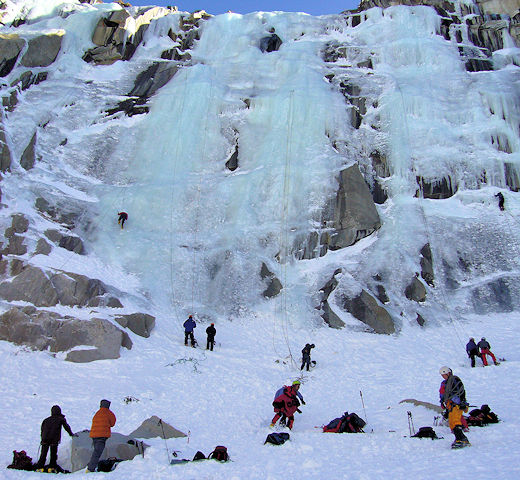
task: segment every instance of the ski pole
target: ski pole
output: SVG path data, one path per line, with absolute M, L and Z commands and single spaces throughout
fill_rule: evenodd
M 167 459 L 168 463 L 170 462 L 169 453 L 169 452 L 165 435 L 162 419 L 161 420 L 160 418 L 158 423 L 161 427 L 163 438 L 165 442 L 165 446 L 167 453 Z
M 360 389 L 360 395 L 362 403 L 366 423 L 368 423 L 368 422 L 365 406 L 362 392 Z

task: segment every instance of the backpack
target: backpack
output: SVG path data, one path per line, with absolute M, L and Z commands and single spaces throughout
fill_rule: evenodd
M 123 460 L 118 459 L 115 457 L 111 457 L 103 460 L 99 460 L 97 470 L 99 472 L 109 472 L 115 469 L 117 463 L 121 462 Z
M 437 437 L 436 433 L 432 427 L 428 426 L 424 427 L 420 427 L 418 432 L 410 437 L 421 438 L 426 438 L 437 439 L 440 437 Z
M 327 425 L 323 427 L 323 433 L 363 433 L 362 429 L 367 423 L 355 413 L 351 413 L 345 412 L 343 416 L 333 420 Z
M 32 458 L 28 456 L 24 450 L 18 452 L 16 449 L 13 453 L 13 462 L 6 468 L 13 469 L 29 471 L 34 471 L 34 466 L 32 462 Z
M 206 457 L 201 451 L 197 451 L 192 461 L 196 461 L 204 459 L 206 459 Z
M 469 426 L 483 426 L 487 425 L 491 423 L 498 423 L 499 419 L 495 413 L 491 411 L 489 405 L 483 404 L 480 409 L 475 409 L 469 412 L 469 415 L 466 420 Z
M 227 452 L 227 447 L 223 446 L 216 446 L 214 450 L 208 457 L 208 458 L 213 459 L 224 462 L 229 460 L 229 456 Z
M 266 443 L 270 443 L 274 445 L 280 445 L 284 443 L 285 443 L 285 441 L 289 440 L 290 436 L 288 433 L 282 432 L 280 433 L 272 433 L 268 435 L 264 443 L 264 446 Z

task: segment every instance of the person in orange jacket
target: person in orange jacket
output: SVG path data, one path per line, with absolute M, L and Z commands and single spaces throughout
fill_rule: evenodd
M 91 458 L 87 466 L 87 472 L 95 472 L 100 458 L 104 450 L 106 441 L 111 435 L 111 428 L 116 424 L 116 418 L 113 412 L 109 408 L 111 403 L 109 400 L 103 399 L 100 403 L 100 409 L 97 411 L 92 420 L 92 424 L 89 436 L 92 438 L 93 446 L 93 450 Z

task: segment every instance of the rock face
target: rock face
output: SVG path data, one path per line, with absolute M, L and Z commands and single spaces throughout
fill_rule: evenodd
M 27 265 L 21 272 L 11 280 L 0 283 L 0 297 L 8 301 L 25 301 L 39 307 L 47 307 L 59 304 L 67 306 L 85 306 L 91 298 L 102 295 L 107 291 L 106 287 L 101 281 L 90 279 L 85 276 L 72 273 L 48 273 L 37 267 Z
M 114 457 L 120 460 L 131 460 L 140 454 L 144 456 L 144 451 L 149 445 L 137 443 L 135 437 L 123 435 L 116 432 L 112 432 L 111 436 L 107 441 L 102 455 L 100 459 L 102 460 L 107 458 Z M 71 471 L 75 472 L 86 468 L 92 453 L 92 440 L 89 436 L 90 430 L 85 430 L 77 433 L 77 436 L 72 438 L 70 458 Z
M 22 65 L 29 68 L 38 67 L 46 67 L 52 64 L 56 59 L 60 51 L 64 32 L 62 31 L 57 33 L 39 36 L 29 40 L 27 51 L 23 56 L 21 62 Z
M 426 299 L 426 293 L 427 295 L 426 289 L 422 282 L 416 276 L 412 279 L 411 283 L 407 286 L 404 293 L 407 299 L 419 302 L 424 302 Z
M 36 159 L 35 154 L 35 148 L 37 136 L 36 131 L 28 145 L 25 149 L 23 153 L 20 161 L 20 165 L 26 170 L 33 169 Z
M 136 430 L 128 434 L 132 437 L 137 438 L 151 438 L 160 437 L 164 439 L 186 437 L 186 434 L 176 429 L 155 415 L 144 421 Z
M 265 298 L 271 298 L 277 296 L 282 290 L 283 286 L 279 280 L 272 271 L 271 272 L 265 263 L 262 263 L 260 274 L 261 278 L 267 282 L 267 287 L 262 294 Z
M 362 292 L 357 296 L 353 298 L 343 297 L 343 308 L 350 313 L 357 319 L 366 324 L 373 329 L 375 333 L 386 334 L 391 334 L 395 333 L 395 325 L 389 313 L 383 307 L 378 304 L 377 300 L 366 291 L 362 289 Z
M 139 313 L 117 316 L 116 315 L 115 319 L 122 327 L 127 328 L 137 335 L 148 338 L 151 332 L 155 325 L 155 317 L 147 314 Z
M 169 13 L 169 10 L 161 7 L 154 7 L 139 10 L 135 18 L 125 9 L 112 12 L 108 17 L 100 19 L 93 33 L 92 41 L 97 46 L 87 51 L 83 57 L 85 61 L 94 63 L 98 65 L 109 65 L 119 60 L 128 60 L 132 57 L 142 40 L 144 33 L 153 19 L 159 18 Z
M 127 335 L 106 320 L 95 318 L 89 321 L 83 321 L 70 317 L 60 317 L 57 313 L 36 310 L 33 306 L 22 309 L 14 307 L 0 316 L 0 339 L 20 345 L 25 345 L 36 350 L 49 350 L 55 353 L 69 351 L 65 360 L 81 363 L 102 359 L 119 358 L 121 345 L 131 349 L 131 342 Z M 76 349 L 83 346 L 87 349 Z
M 10 171 L 11 163 L 11 152 L 8 145 L 3 125 L 0 121 L 0 171 L 5 172 Z
M 332 328 L 336 328 L 338 329 L 342 328 L 346 325 L 339 317 L 331 308 L 328 302 L 328 299 L 330 295 L 336 288 L 338 284 L 338 281 L 335 276 L 341 273 L 341 269 L 337 269 L 334 273 L 332 277 L 320 290 L 322 297 L 321 302 L 319 308 L 322 311 L 321 316 L 327 325 L 328 325 Z
M 0 77 L 4 77 L 10 73 L 14 67 L 21 51 L 25 45 L 25 41 L 16 34 L 0 34 Z
M 333 222 L 334 232 L 329 235 L 326 243 L 329 249 L 334 250 L 350 246 L 360 239 L 366 237 L 381 227 L 380 219 L 376 209 L 369 189 L 356 164 L 340 172 L 339 185 L 339 189 L 335 201 Z

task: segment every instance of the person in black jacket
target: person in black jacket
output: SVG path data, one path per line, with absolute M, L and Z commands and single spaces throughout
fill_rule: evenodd
M 60 406 L 54 405 L 51 409 L 51 416 L 44 419 L 41 425 L 41 455 L 34 469 L 40 469 L 44 467 L 48 451 L 50 447 L 50 456 L 49 467 L 57 468 L 58 446 L 61 440 L 61 428 L 63 427 L 70 436 L 74 436 L 72 431 L 64 416 L 61 412 Z
M 315 345 L 313 344 L 306 344 L 304 348 L 302 350 L 302 362 L 300 370 L 303 370 L 304 366 L 306 366 L 306 370 L 309 371 L 311 362 L 311 349 L 315 347 Z
M 210 350 L 213 351 L 213 349 L 215 341 L 216 330 L 214 326 L 214 323 L 210 323 L 212 324 L 206 329 L 207 337 L 207 343 L 206 350 Z

